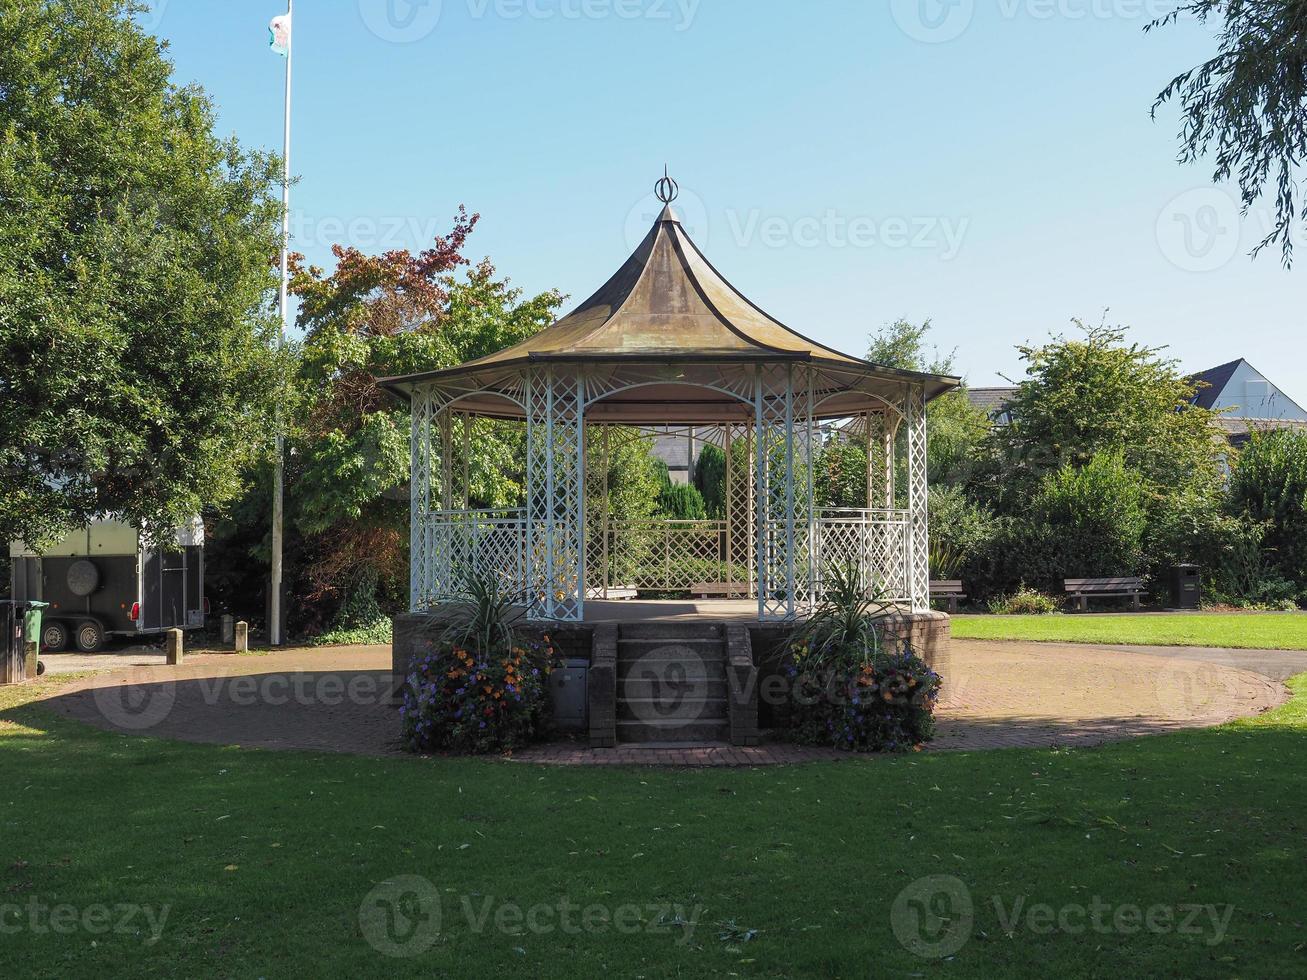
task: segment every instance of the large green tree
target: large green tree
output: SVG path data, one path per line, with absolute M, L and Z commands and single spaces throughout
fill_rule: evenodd
M 18 536 L 39 544 L 107 512 L 151 530 L 161 530 L 240 492 L 242 471 L 269 445 L 280 368 L 268 305 L 279 242 L 279 185 L 275 160 L 215 137 L 212 105 L 198 88 L 173 86 L 161 45 L 131 21 L 136 4 L 122 0 L 6 0 L 0 7 L 0 405 L 0 541 Z
M 1161 350 L 1128 341 L 1125 328 L 1101 324 L 1093 327 L 1076 320 L 1079 336 L 1056 336 L 1044 345 L 1017 347 L 1027 371 L 1009 405 L 1010 424 L 996 431 L 1001 461 L 994 479 L 997 496 L 1028 499 L 1045 475 L 1066 467 L 1081 468 L 1102 453 L 1119 453 L 1124 466 L 1140 473 L 1154 494 L 1165 495 L 1190 485 L 1213 489 L 1218 483 L 1222 440 L 1211 412 L 1191 404 L 1197 388 Z
M 409 417 L 406 407 L 379 387 L 378 378 L 446 368 L 489 354 L 526 338 L 551 323 L 563 297 L 553 290 L 526 299 L 486 261 L 470 266 L 462 252 L 478 218 L 460 209 L 449 233 L 418 254 L 401 249 L 373 257 L 349 247 L 335 247 L 336 267 L 329 273 L 292 256 L 292 291 L 301 300 L 298 324 L 304 332 L 291 419 L 287 473 L 288 510 L 295 538 L 290 547 L 298 564 L 296 585 L 307 606 L 307 625 L 331 621 L 343 603 L 352 616 L 366 617 L 378 598 L 395 597 L 406 584 L 409 457 Z M 468 452 L 470 502 L 473 507 L 506 507 L 520 504 L 523 454 L 521 425 L 478 421 L 474 433 L 454 432 L 455 452 Z M 461 456 L 454 465 L 463 472 Z
M 1256 249 L 1280 241 L 1286 266 L 1292 258 L 1292 228 L 1301 215 L 1301 165 L 1307 152 L 1307 0 L 1181 0 L 1173 11 L 1148 25 L 1149 30 L 1187 18 L 1220 24 L 1217 32 L 1218 52 L 1208 60 L 1177 75 L 1157 97 L 1153 112 L 1166 103 L 1177 102 L 1181 108 L 1180 159 L 1187 164 L 1214 152 L 1214 181 L 1237 179 L 1245 208 L 1251 206 L 1270 188 L 1275 200 L 1276 224 Z

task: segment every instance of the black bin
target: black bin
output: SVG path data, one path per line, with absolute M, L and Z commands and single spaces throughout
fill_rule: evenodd
M 1170 573 L 1170 606 L 1176 609 L 1200 609 L 1202 596 L 1200 567 L 1196 565 L 1188 564 L 1181 564 L 1173 567 Z
M 8 600 L 2 600 L 0 604 L 0 627 L 5 633 L 0 639 L 0 684 L 21 684 L 26 678 L 26 660 L 25 617 L 28 607 L 27 602 Z

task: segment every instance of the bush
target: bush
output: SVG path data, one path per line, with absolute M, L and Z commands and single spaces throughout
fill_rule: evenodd
M 1065 466 L 1043 478 L 1032 507 L 1035 517 L 1062 535 L 1065 556 L 1077 565 L 1065 567 L 1061 577 L 1088 577 L 1132 574 L 1141 570 L 1143 537 L 1148 523 L 1145 486 L 1141 476 L 1126 466 L 1119 454 L 1097 453 L 1082 467 Z
M 792 651 L 794 661 L 787 671 L 794 686 L 795 705 L 791 737 L 803 744 L 826 745 L 849 751 L 906 751 L 919 748 L 934 735 L 934 709 L 940 686 L 940 677 L 922 660 L 910 652 L 899 655 L 879 655 L 864 663 L 854 658 L 814 673 L 804 668 L 809 651 L 800 646 Z
M 971 558 L 983 553 L 996 531 L 996 522 L 993 513 L 983 506 L 969 500 L 961 487 L 930 487 L 928 497 L 931 556 L 930 567 L 932 579 L 950 579 L 958 577 Z
M 1280 578 L 1294 582 L 1300 589 L 1307 586 L 1307 433 L 1282 430 L 1268 433 L 1255 434 L 1236 460 L 1230 483 L 1230 503 L 1234 512 L 1265 526 L 1264 544 L 1271 552 L 1270 559 Z
M 332 629 L 311 639 L 309 643 L 313 646 L 380 645 L 392 643 L 393 631 L 393 622 L 391 618 L 382 616 L 370 624 L 356 627 Z
M 823 602 L 808 622 L 797 628 L 790 640 L 786 670 L 794 702 L 790 737 L 805 744 L 826 745 L 850 751 L 904 751 L 922 746 L 934 733 L 933 712 L 940 688 L 940 678 L 925 662 L 908 651 L 888 655 L 881 647 L 877 622 L 883 606 L 859 586 L 854 570 L 835 569 Z
M 662 490 L 659 496 L 659 509 L 669 520 L 705 520 L 707 516 L 705 502 L 697 488 L 688 484 L 681 485 L 668 483 Z
M 401 710 L 403 744 L 408 751 L 425 753 L 441 751 L 472 754 L 508 751 L 531 742 L 544 725 L 546 701 L 545 681 L 557 658 L 552 646 L 518 645 L 488 654 L 479 654 L 444 639 L 433 644 L 411 667 Z
M 704 500 L 708 515 L 715 519 L 723 519 L 726 509 L 725 488 L 726 466 L 726 455 L 722 448 L 709 444 L 703 446 L 695 465 L 693 482 Z
M 1060 608 L 1060 603 L 1054 597 L 1022 585 L 1011 595 L 996 597 L 989 602 L 988 607 L 990 612 L 997 615 L 1042 615 L 1056 613 Z

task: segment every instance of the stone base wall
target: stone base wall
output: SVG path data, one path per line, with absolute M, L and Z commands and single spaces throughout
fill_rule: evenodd
M 731 708 L 731 727 L 733 744 L 756 744 L 758 729 L 780 728 L 788 724 L 788 705 L 784 696 L 769 696 L 769 692 L 788 690 L 788 678 L 783 677 L 781 668 L 793 624 L 749 623 L 728 626 L 728 676 L 736 683 L 728 684 L 728 691 L 749 695 L 750 705 L 733 696 Z M 587 660 L 591 666 L 588 687 L 591 747 L 612 747 L 615 743 L 616 685 L 615 651 L 617 628 L 610 624 L 557 624 L 523 623 L 516 628 L 523 640 L 543 642 L 545 635 L 564 658 Z M 882 636 L 890 648 L 901 651 L 906 646 L 943 676 L 947 690 L 951 622 L 947 614 L 933 612 L 898 614 L 881 621 Z M 427 614 L 406 614 L 395 617 L 392 647 L 392 668 L 396 681 L 391 703 L 399 704 L 412 661 L 440 636 L 445 623 Z

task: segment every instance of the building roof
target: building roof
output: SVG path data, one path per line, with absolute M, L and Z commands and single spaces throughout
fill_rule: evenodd
M 1244 359 L 1240 358 L 1190 376 L 1190 380 L 1199 385 L 1199 390 L 1194 397 L 1192 402 L 1195 406 L 1206 409 L 1212 408 L 1240 364 L 1244 363 Z
M 967 388 L 966 393 L 969 401 L 972 406 L 982 411 L 992 419 L 1004 413 L 1007 409 L 1012 398 L 1019 389 L 1015 386 L 1001 386 L 995 387 Z
M 623 422 L 718 421 L 752 415 L 729 398 L 689 392 L 702 377 L 719 377 L 734 365 L 808 363 L 823 368 L 821 417 L 837 417 L 882 409 L 886 399 L 909 384 L 922 385 L 928 400 L 959 386 L 960 379 L 883 367 L 843 353 L 796 332 L 761 310 L 717 271 L 689 237 L 669 203 L 635 251 L 604 285 L 565 317 L 521 343 L 451 369 L 383 380 L 385 387 L 404 397 L 426 381 L 460 386 L 472 412 L 516 415 L 502 403 L 496 413 L 485 399 L 471 395 L 473 378 L 494 379 L 527 364 L 615 365 L 620 371 L 641 364 L 669 372 L 661 391 L 644 391 L 639 397 L 614 395 L 594 417 Z M 630 411 L 617 407 L 624 400 Z M 673 377 L 680 365 L 686 371 Z

